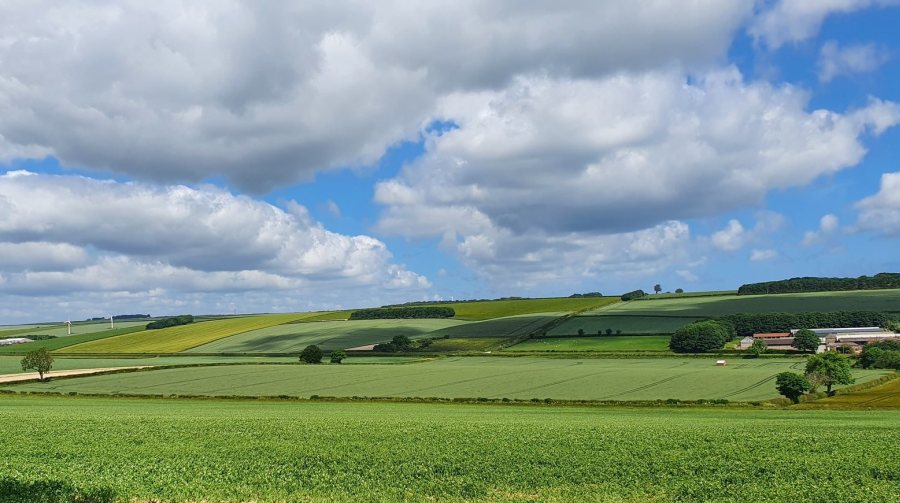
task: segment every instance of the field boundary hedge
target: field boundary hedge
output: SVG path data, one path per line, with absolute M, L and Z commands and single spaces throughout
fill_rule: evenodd
M 367 309 L 362 309 L 354 311 L 350 314 L 349 319 L 354 320 L 391 319 L 421 319 L 452 318 L 456 314 L 454 308 L 444 307 L 422 306 L 418 307 L 375 308 Z
M 838 277 L 798 277 L 782 280 L 746 284 L 739 286 L 738 295 L 748 295 L 817 292 L 867 290 L 896 289 L 900 288 L 900 273 L 879 273 L 871 277 L 865 275 L 856 278 Z

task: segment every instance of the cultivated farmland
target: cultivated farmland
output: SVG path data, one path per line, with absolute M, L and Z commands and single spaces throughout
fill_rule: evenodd
M 246 332 L 283 324 L 310 316 L 310 312 L 305 314 L 277 314 L 249 316 L 200 322 L 158 330 L 150 330 L 88 342 L 65 348 L 64 353 L 175 353 L 219 339 Z
M 560 337 L 529 339 L 504 350 L 512 352 L 519 351 L 610 351 L 618 352 L 649 351 L 668 352 L 670 336 L 598 336 L 588 337 Z
M 393 336 L 402 335 L 415 338 L 440 329 L 468 323 L 453 319 L 415 319 L 393 320 L 380 320 L 328 321 L 284 324 L 243 333 L 189 349 L 188 352 L 211 353 L 254 352 L 271 353 L 283 353 L 298 352 L 308 345 L 314 344 L 325 350 L 343 349 L 389 341 Z
M 405 365 L 247 365 L 165 369 L 10 386 L 10 390 L 119 394 L 207 395 L 212 396 L 329 396 L 484 398 L 590 400 L 727 399 L 732 401 L 761 400 L 779 397 L 774 385 L 774 377 L 778 372 L 802 370 L 804 359 L 750 360 L 735 361 L 727 367 L 716 367 L 713 359 L 702 358 L 680 359 L 577 359 L 462 357 L 441 359 Z M 859 383 L 885 375 L 886 371 L 856 370 L 855 374 Z
M 45 348 L 49 351 L 54 351 L 85 342 L 93 341 L 116 336 L 134 333 L 144 330 L 144 325 L 125 328 L 117 328 L 113 329 L 67 336 L 21 344 L 0 347 L 0 354 L 19 354 L 41 348 Z
M 455 310 L 456 318 L 470 320 L 486 320 L 496 318 L 520 315 L 544 313 L 566 313 L 588 309 L 596 309 L 619 302 L 619 297 L 596 297 L 592 298 L 560 298 L 520 299 L 451 303 L 445 304 L 434 304 L 433 307 L 449 307 Z
M 227 402 L 179 400 L 131 400 L 0 396 L 0 489 L 7 503 L 63 501 L 257 501 L 261 503 L 314 500 L 343 501 L 706 501 L 763 502 L 834 501 L 846 502 L 895 501 L 900 491 L 900 452 L 886 447 L 900 444 L 897 412 L 796 411 L 713 409 L 642 409 L 353 403 Z

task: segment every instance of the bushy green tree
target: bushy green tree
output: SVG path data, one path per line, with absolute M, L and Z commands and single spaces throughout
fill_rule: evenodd
M 318 346 L 314 345 L 310 345 L 303 349 L 299 356 L 300 361 L 310 364 L 316 364 L 321 363 L 323 356 L 323 352 Z
M 680 294 L 684 293 L 684 290 L 681 288 L 677 288 L 675 291 L 676 294 Z
M 799 374 L 791 372 L 781 372 L 776 377 L 776 387 L 780 394 L 792 400 L 793 403 L 798 403 L 800 396 L 812 387 L 805 377 Z
M 682 327 L 675 332 L 670 340 L 669 348 L 673 351 L 679 353 L 699 353 L 722 348 L 729 339 L 729 332 L 727 327 L 721 323 L 711 320 L 695 322 Z
M 51 369 L 54 360 L 46 348 L 40 348 L 27 353 L 21 361 L 21 366 L 24 371 L 33 370 L 38 372 L 40 381 L 44 381 L 44 374 Z
M 412 341 L 408 336 L 402 335 L 398 335 L 393 337 L 391 343 L 395 346 L 398 351 L 404 351 L 409 349 L 412 345 Z
M 826 390 L 829 395 L 834 395 L 833 386 L 840 384 L 853 384 L 855 380 L 852 375 L 850 359 L 836 352 L 827 352 L 818 355 L 814 355 L 808 358 L 805 370 L 808 377 L 814 378 L 826 386 Z
M 820 344 L 820 337 L 814 332 L 807 329 L 800 329 L 794 335 L 794 340 L 791 345 L 793 347 L 801 351 L 815 352 Z
M 754 341 L 748 349 L 748 354 L 753 357 L 758 357 L 767 351 L 767 346 L 765 342 L 761 339 L 755 339 Z
M 660 284 L 656 284 L 655 286 L 654 284 L 654 292 L 658 294 L 659 293 L 662 291 L 662 288 Z
M 335 350 L 330 353 L 330 362 L 334 364 L 341 364 L 343 360 L 347 357 L 345 350 Z

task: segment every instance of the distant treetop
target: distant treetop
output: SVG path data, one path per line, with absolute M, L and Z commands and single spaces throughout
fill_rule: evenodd
M 798 277 L 784 280 L 746 284 L 742 285 L 738 290 L 738 295 L 793 293 L 835 291 L 882 289 L 900 288 L 900 273 L 880 273 L 873 276 L 861 276 L 857 278 Z

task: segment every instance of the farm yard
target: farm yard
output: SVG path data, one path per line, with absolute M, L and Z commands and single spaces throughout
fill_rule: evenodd
M 545 399 L 607 401 L 724 399 L 731 401 L 751 401 L 778 398 L 774 383 L 776 373 L 803 368 L 803 359 L 740 360 L 726 367 L 715 367 L 715 359 L 705 358 L 679 359 L 581 359 L 464 357 L 460 358 L 442 358 L 404 365 L 240 365 L 148 370 L 124 374 L 104 375 L 17 385 L 7 389 L 18 391 L 49 391 L 61 393 L 238 396 L 266 396 L 403 397 Z M 886 371 L 858 370 L 854 372 L 859 383 L 885 375 Z
M 485 501 L 664 501 L 711 500 L 753 502 L 837 501 L 846 502 L 895 501 L 900 489 L 900 453 L 882 447 L 900 444 L 897 411 L 797 411 L 722 409 L 643 409 L 406 404 L 164 400 L 0 396 L 0 491 L 10 503 L 42 501 L 247 501 L 270 502 L 312 500 L 371 501 L 398 500 Z M 834 466 L 841 466 L 841 477 L 833 477 Z M 50 446 L 41 439 L 56 439 Z

